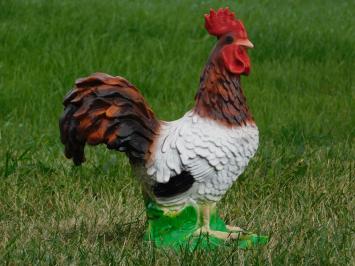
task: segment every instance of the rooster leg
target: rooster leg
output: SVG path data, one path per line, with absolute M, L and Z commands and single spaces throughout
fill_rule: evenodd
M 207 234 L 216 238 L 226 240 L 243 239 L 243 236 L 240 231 L 238 232 L 226 232 L 218 231 L 210 229 L 210 217 L 211 205 L 204 205 L 200 208 L 202 208 L 202 226 L 199 228 L 194 232 L 194 236 L 199 236 L 202 234 Z

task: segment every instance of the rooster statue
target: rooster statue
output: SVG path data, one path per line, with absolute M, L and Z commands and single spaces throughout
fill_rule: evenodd
M 211 9 L 210 14 L 205 15 L 205 27 L 210 35 L 217 37 L 217 42 L 202 73 L 194 107 L 178 120 L 170 122 L 158 120 L 137 88 L 122 77 L 98 73 L 77 80 L 74 89 L 64 97 L 64 112 L 59 123 L 62 142 L 65 146 L 65 155 L 79 165 L 85 161 L 84 152 L 85 144 L 93 145 L 106 144 L 108 149 L 125 152 L 129 159 L 133 172 L 141 183 L 147 213 L 148 227 L 146 238 L 151 240 L 158 246 L 171 246 L 175 247 L 187 242 L 199 243 L 203 246 L 217 246 L 223 243 L 238 243 L 239 247 L 247 247 L 268 242 L 266 237 L 252 234 L 236 226 L 226 225 L 219 216 L 215 204 L 221 199 L 236 180 L 241 175 L 258 148 L 258 130 L 247 104 L 241 85 L 240 76 L 250 74 L 250 60 L 246 50 L 254 46 L 249 40 L 244 25 L 230 10 L 226 8 L 215 11 Z

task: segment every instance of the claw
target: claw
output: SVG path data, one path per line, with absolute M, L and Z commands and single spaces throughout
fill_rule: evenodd
M 248 232 L 240 227 L 236 226 L 226 225 L 227 230 L 235 232 L 239 232 L 246 233 Z
M 203 227 L 197 229 L 193 234 L 195 236 L 201 236 L 202 234 L 206 234 L 213 237 L 220 239 L 229 241 L 230 240 L 241 240 L 248 239 L 248 235 L 247 235 L 242 232 L 230 232 L 216 231 L 206 227 L 207 226 L 203 226 Z

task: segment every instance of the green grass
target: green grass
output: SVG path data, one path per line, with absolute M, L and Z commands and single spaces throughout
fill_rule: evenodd
M 353 1 L 282 1 L 224 1 L 77 1 L 14 0 L 0 2 L 0 262 L 14 264 L 88 264 L 201 265 L 250 264 L 300 265 L 355 264 L 354 209 L 354 184 L 355 154 L 353 145 L 355 132 L 354 94 L 354 15 L 355 5 Z M 197 251 L 193 253 L 158 250 L 141 240 L 145 227 L 145 216 L 139 185 L 132 176 L 127 159 L 121 154 L 107 151 L 102 147 L 88 149 L 88 162 L 78 169 L 62 155 L 63 148 L 59 140 L 58 118 L 62 110 L 61 100 L 76 78 L 98 71 L 124 76 L 139 87 L 160 119 L 172 120 L 178 118 L 193 106 L 193 97 L 198 86 L 199 75 L 215 40 L 204 31 L 202 15 L 210 8 L 229 5 L 244 22 L 255 48 L 251 51 L 252 73 L 248 78 L 243 78 L 244 89 L 261 134 L 260 149 L 248 168 L 219 205 L 226 221 L 272 237 L 267 247 L 247 251 L 226 249 L 207 252 Z

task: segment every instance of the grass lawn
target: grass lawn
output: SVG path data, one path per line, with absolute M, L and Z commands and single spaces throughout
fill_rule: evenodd
M 355 243 L 354 230 L 355 202 L 354 197 L 355 155 L 354 69 L 355 53 L 354 20 L 355 1 L 300 1 L 222 1 L 129 1 L 13 0 L 0 2 L 0 262 L 12 264 L 65 264 L 206 265 L 245 264 L 304 265 L 354 265 Z M 150 243 L 142 241 L 145 225 L 145 213 L 138 183 L 132 176 L 128 161 L 123 154 L 98 147 L 87 149 L 87 163 L 78 168 L 63 157 L 63 147 L 59 141 L 58 118 L 62 111 L 62 98 L 71 87 L 75 79 L 97 71 L 123 76 L 139 87 L 160 119 L 175 120 L 191 108 L 202 68 L 215 41 L 204 29 L 203 15 L 212 7 L 230 6 L 244 22 L 255 48 L 250 51 L 252 74 L 243 80 L 243 86 L 261 134 L 260 148 L 247 169 L 219 204 L 224 220 L 272 237 L 267 246 L 247 251 L 224 248 L 213 251 L 179 252 L 155 249 Z

